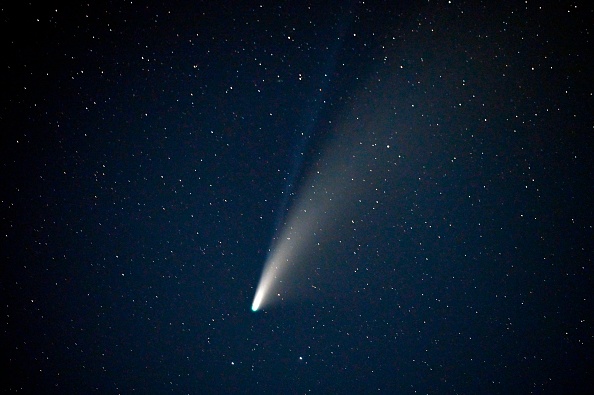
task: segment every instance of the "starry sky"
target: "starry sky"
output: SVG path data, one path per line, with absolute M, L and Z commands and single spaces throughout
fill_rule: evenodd
M 2 34 L 0 109 L 1 244 L 2 340 L 3 391 L 26 393 L 266 393 L 390 393 L 394 394 L 549 393 L 585 393 L 594 370 L 592 305 L 594 242 L 592 31 L 593 8 L 571 2 L 424 1 L 414 2 L 105 1 L 68 6 L 53 2 L 15 2 L 0 7 Z M 292 270 L 277 281 L 269 306 L 252 313 L 251 306 L 264 265 L 288 234 L 308 239 L 291 251 Z

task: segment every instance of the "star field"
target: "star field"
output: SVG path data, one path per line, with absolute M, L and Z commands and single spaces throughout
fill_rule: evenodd
M 0 7 L 2 36 L 0 197 L 3 310 L 1 324 L 5 392 L 36 393 L 452 393 L 588 393 L 592 367 L 593 153 L 592 7 L 570 2 L 515 2 L 502 4 L 455 0 L 412 2 L 278 2 L 115 2 L 73 5 L 22 3 Z M 286 254 L 293 266 L 274 286 L 262 310 L 250 311 L 264 263 L 289 238 L 297 247 Z

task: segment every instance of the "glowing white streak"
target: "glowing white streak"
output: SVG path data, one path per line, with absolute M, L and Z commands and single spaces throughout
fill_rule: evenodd
M 251 309 L 255 312 L 256 311 L 257 311 L 262 301 L 265 292 L 264 288 L 261 288 L 259 287 L 253 301 Z
M 263 302 L 266 295 L 270 293 L 271 286 L 273 281 L 276 277 L 274 272 L 279 271 L 273 269 L 278 269 L 278 267 L 274 267 L 269 263 L 267 263 L 258 285 L 257 289 L 252 305 L 252 311 L 256 311 L 262 307 Z
M 365 150 L 346 138 L 336 147 L 325 155 L 326 161 L 318 170 L 307 177 L 299 192 L 301 197 L 290 211 L 286 222 L 280 232 L 278 238 L 272 246 L 253 300 L 252 310 L 256 311 L 265 306 L 293 295 L 286 295 L 300 279 L 290 280 L 288 275 L 305 265 L 304 258 L 318 249 L 320 239 L 328 238 L 334 230 L 336 220 L 354 214 L 356 203 L 361 201 L 360 196 L 363 186 L 352 181 L 355 178 L 368 179 L 369 167 L 361 166 L 362 170 L 357 167 L 358 162 L 368 158 Z M 358 158 L 357 162 L 353 161 L 353 157 Z
M 252 311 L 256 311 L 260 309 L 265 301 L 264 299 L 270 292 L 274 281 L 278 279 L 279 267 L 268 260 L 263 273 L 260 280 L 252 305 Z
M 363 92 L 356 104 L 340 117 L 342 121 L 334 127 L 335 138 L 329 141 L 318 160 L 314 163 L 297 192 L 299 197 L 291 208 L 286 222 L 272 246 L 256 291 L 252 306 L 253 312 L 291 295 L 286 294 L 296 290 L 297 294 L 305 293 L 304 289 L 297 289 L 300 285 L 300 279 L 309 277 L 307 270 L 303 276 L 294 276 L 299 266 L 303 269 L 309 261 L 315 261 L 333 234 L 351 228 L 358 216 L 371 206 L 375 207 L 384 196 L 379 195 L 381 190 L 380 185 L 387 185 L 406 169 L 404 154 L 412 151 L 415 138 L 408 133 L 397 134 L 399 120 L 393 112 L 391 103 L 399 100 L 398 91 L 382 91 L 379 86 L 377 91 Z M 394 146 L 404 147 L 399 151 L 389 148 Z
M 301 202 L 297 204 L 297 209 L 290 214 L 287 222 L 281 231 L 279 237 L 273 245 L 267 260 L 256 291 L 252 305 L 252 311 L 257 311 L 267 304 L 271 304 L 275 301 L 270 297 L 274 295 L 282 299 L 286 296 L 287 289 L 283 287 L 282 292 L 278 289 L 287 277 L 288 273 L 296 268 L 301 257 L 311 244 L 314 238 L 313 236 L 319 223 L 319 209 L 315 207 L 310 207 L 313 201 L 307 200 L 308 203 Z M 297 214 L 301 212 L 301 216 Z

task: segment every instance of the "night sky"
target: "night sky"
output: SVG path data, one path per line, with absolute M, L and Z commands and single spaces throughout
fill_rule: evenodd
M 593 268 L 594 250 L 594 114 L 592 44 L 594 8 L 571 2 L 424 1 L 420 2 L 175 2 L 116 1 L 77 5 L 13 2 L 0 8 L 1 46 L 0 124 L 2 348 L 3 392 L 33 393 L 318 394 L 348 393 L 431 394 L 587 393 L 594 373 Z M 278 278 L 262 309 L 252 313 L 252 302 L 265 265 L 289 234 L 299 238 L 286 261 L 292 268 Z

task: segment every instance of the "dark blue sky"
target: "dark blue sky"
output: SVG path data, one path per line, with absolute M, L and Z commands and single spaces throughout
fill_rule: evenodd
M 592 10 L 564 2 L 496 4 L 470 1 L 412 3 L 356 2 L 340 5 L 294 2 L 265 3 L 163 2 L 150 1 L 68 6 L 45 4 L 8 5 L 0 10 L 2 32 L 0 198 L 3 316 L 1 325 L 5 391 L 32 393 L 459 393 L 585 393 L 592 370 L 593 149 Z M 269 251 L 294 209 L 305 201 L 321 211 L 309 230 L 315 243 L 294 254 L 299 267 L 285 283 L 290 297 L 255 314 L 249 310 Z M 324 199 L 309 201 L 312 187 Z

